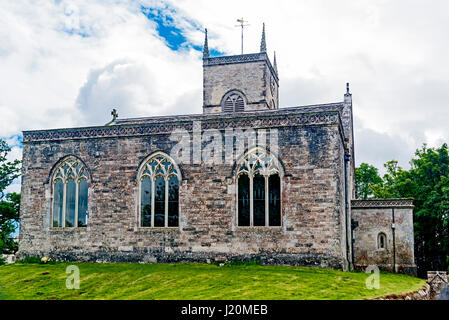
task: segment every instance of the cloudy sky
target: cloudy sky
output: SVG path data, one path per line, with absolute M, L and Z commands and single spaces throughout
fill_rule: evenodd
M 449 45 L 447 35 L 449 25 L 447 1 L 385 0 L 333 0 L 222 1 L 208 0 L 126 1 L 2 0 L 0 4 L 0 110 L 1 118 L 0 135 L 14 147 L 10 158 L 21 158 L 21 130 L 97 125 L 108 123 L 112 107 L 118 108 L 120 118 L 156 115 L 202 113 L 202 48 L 205 26 L 209 31 L 209 45 L 214 55 L 238 54 L 240 50 L 240 30 L 235 19 L 243 17 L 250 22 L 245 33 L 245 53 L 258 52 L 263 21 L 266 25 L 267 45 L 270 56 L 276 51 L 280 80 L 280 102 L 283 107 L 342 101 L 346 82 L 350 82 L 354 100 L 356 163 L 368 162 L 380 168 L 387 160 L 396 159 L 406 168 L 416 148 L 425 143 L 434 147 L 448 140 L 449 98 Z M 10 190 L 20 190 L 18 183 Z

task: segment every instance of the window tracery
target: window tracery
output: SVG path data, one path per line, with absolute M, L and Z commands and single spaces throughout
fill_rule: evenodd
M 140 198 L 139 205 L 140 227 L 177 227 L 179 224 L 179 185 L 180 177 L 179 170 L 173 160 L 165 154 L 158 152 L 147 160 L 141 168 L 139 176 L 139 189 Z
M 86 169 L 82 163 L 77 159 L 73 157 L 69 157 L 59 164 L 54 172 L 52 182 L 53 199 L 52 202 L 52 226 L 56 228 L 67 228 L 86 227 L 88 215 L 88 174 Z

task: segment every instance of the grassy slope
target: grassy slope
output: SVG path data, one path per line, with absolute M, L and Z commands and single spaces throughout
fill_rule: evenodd
M 64 271 L 69 264 L 62 263 L 53 265 L 21 264 L 0 266 L 0 298 L 17 299 L 154 299 L 162 300 L 183 299 L 359 299 L 376 297 L 391 293 L 401 293 L 420 289 L 424 284 L 424 280 L 403 275 L 380 273 L 380 290 L 368 290 L 365 286 L 367 275 L 363 273 L 350 273 L 334 270 L 300 267 L 270 266 L 220 266 L 197 264 L 147 264 L 103 264 L 79 263 L 81 283 L 79 290 L 68 290 L 65 286 L 67 275 Z

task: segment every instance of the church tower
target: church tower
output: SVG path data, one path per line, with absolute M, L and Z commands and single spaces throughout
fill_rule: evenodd
M 267 54 L 265 34 L 265 25 L 263 25 L 260 49 L 259 53 L 235 55 L 231 56 L 210 57 L 208 45 L 207 28 L 205 31 L 205 38 L 203 54 L 203 114 L 218 113 L 228 113 L 260 110 L 279 109 L 279 81 L 275 55 L 272 65 Z

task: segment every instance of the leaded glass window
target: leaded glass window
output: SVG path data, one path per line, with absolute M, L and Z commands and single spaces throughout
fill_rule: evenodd
M 281 226 L 281 181 L 278 160 L 266 151 L 261 148 L 256 148 L 245 155 L 238 165 L 237 191 L 238 203 L 237 216 L 238 226 Z
M 180 176 L 178 168 L 172 159 L 163 153 L 159 152 L 145 161 L 139 172 L 139 190 L 140 198 L 139 205 L 140 227 L 179 227 L 179 190 Z
M 169 187 L 168 188 L 168 226 L 171 227 L 177 227 L 179 224 L 179 182 L 177 177 L 175 176 L 171 176 L 168 183 Z
M 52 220 L 52 226 L 55 228 L 65 228 L 86 227 L 88 214 L 88 175 L 86 169 L 80 161 L 73 157 L 69 157 L 62 162 L 54 171 L 52 182 L 53 189 Z
M 269 225 L 274 226 L 281 226 L 280 215 L 280 178 L 279 174 L 270 175 L 269 180 Z
M 62 226 L 63 216 L 63 203 L 64 185 L 63 180 L 59 179 L 54 182 L 53 187 L 54 185 L 53 198 L 53 227 L 57 227 Z
M 238 226 L 250 226 L 250 191 L 249 193 L 250 179 L 246 173 L 243 173 L 239 176 L 238 181 Z
M 151 226 L 151 216 L 152 208 L 151 204 L 152 196 L 152 185 L 151 178 L 147 176 L 144 176 L 141 180 L 141 225 L 144 226 Z
M 78 206 L 78 227 L 86 227 L 87 218 L 87 214 L 88 206 L 87 208 L 88 190 L 88 185 L 87 180 L 83 179 L 79 181 Z
M 258 172 L 254 175 L 253 180 L 253 204 L 254 222 L 254 226 L 265 226 L 265 177 Z

